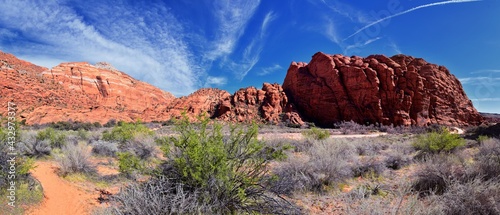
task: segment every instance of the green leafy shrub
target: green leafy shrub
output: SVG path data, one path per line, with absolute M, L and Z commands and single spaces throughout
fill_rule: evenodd
M 440 131 L 427 133 L 428 134 L 419 135 L 413 145 L 417 150 L 421 150 L 422 153 L 432 153 L 449 152 L 453 150 L 458 147 L 465 145 L 465 140 L 457 134 L 453 134 L 445 129 L 441 129 Z
M 142 172 L 144 169 L 144 165 L 140 158 L 136 156 L 130 152 L 118 152 L 117 154 L 119 165 L 119 171 L 127 176 L 132 176 L 137 172 Z
M 274 158 L 283 158 L 283 150 L 266 147 L 264 143 L 257 139 L 258 128 L 255 124 L 247 128 L 247 130 L 231 126 L 228 137 L 223 134 L 221 124 L 209 124 L 209 118 L 201 118 L 201 123 L 193 124 L 185 117 L 177 122 L 176 129 L 179 134 L 168 139 L 171 147 L 161 147 L 167 159 L 154 174 L 152 179 L 142 186 L 134 187 L 141 189 L 133 193 L 145 193 L 151 187 L 155 187 L 155 192 L 162 196 L 148 195 L 139 198 L 148 198 L 149 204 L 146 209 L 138 210 L 135 204 L 146 201 L 138 199 L 138 195 L 126 195 L 127 192 L 122 192 L 118 201 L 117 209 L 120 213 L 131 214 L 148 211 L 158 207 L 150 203 L 163 196 L 185 196 L 182 198 L 194 198 L 196 203 L 191 202 L 192 207 L 188 213 L 207 214 L 237 214 L 244 213 L 283 214 L 292 214 L 298 211 L 295 207 L 266 187 L 267 164 Z M 124 167 L 135 166 L 138 159 L 133 158 L 132 153 L 118 154 L 124 162 Z M 178 213 L 179 209 L 169 201 L 162 203 L 165 214 Z M 126 161 L 135 161 L 130 163 L 125 163 Z M 165 139 L 159 142 L 164 143 Z
M 310 129 L 302 132 L 302 135 L 308 138 L 316 140 L 322 140 L 327 139 L 330 135 L 329 131 L 327 130 L 320 129 L 313 127 Z
M 36 137 L 37 141 L 49 140 L 47 141 L 49 141 L 52 148 L 60 148 L 66 145 L 66 136 L 64 132 L 53 130 L 55 129 L 48 127 L 50 128 L 47 128 L 38 132 Z
M 110 141 L 117 141 L 121 143 L 123 143 L 129 140 L 138 135 L 153 135 L 153 131 L 152 131 L 141 123 L 140 121 L 134 122 L 136 123 L 119 122 L 117 126 L 113 127 L 113 128 L 110 133 L 107 131 L 103 132 L 103 140 Z

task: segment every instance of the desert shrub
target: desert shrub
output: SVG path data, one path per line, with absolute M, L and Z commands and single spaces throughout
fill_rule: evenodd
M 326 139 L 330 136 L 330 132 L 327 130 L 320 129 L 313 127 L 312 128 L 302 132 L 302 135 L 307 138 L 309 139 L 318 140 L 322 140 Z
M 57 131 L 50 127 L 43 130 L 38 131 L 36 138 L 38 142 L 39 141 L 47 140 L 49 141 L 52 148 L 61 148 L 66 145 L 66 137 L 65 133 L 61 131 Z
M 103 127 L 107 127 L 107 128 L 116 126 L 117 122 L 116 119 L 110 119 L 108 122 L 103 125 Z
M 92 143 L 92 153 L 96 155 L 103 156 L 115 157 L 118 150 L 118 144 L 115 142 L 109 142 L 101 140 L 97 141 Z
M 66 175 L 74 173 L 94 174 L 97 171 L 95 166 L 89 160 L 91 156 L 87 150 L 85 145 L 81 144 L 80 145 L 68 144 L 62 148 L 62 155 L 56 158 L 60 166 L 60 172 L 62 175 Z
M 138 214 L 133 212 L 126 212 L 127 208 L 133 208 L 133 202 L 142 201 L 152 204 L 161 204 L 161 206 L 149 206 L 156 208 L 161 207 L 162 211 L 160 214 L 166 214 L 177 213 L 176 204 L 164 205 L 170 201 L 157 202 L 156 198 L 167 198 L 185 192 L 192 200 L 188 202 L 193 205 L 195 213 L 212 214 L 261 213 L 283 213 L 285 209 L 294 208 L 286 201 L 265 187 L 267 165 L 271 158 L 283 157 L 283 152 L 279 150 L 271 150 L 262 142 L 257 139 L 257 125 L 249 126 L 246 130 L 231 126 L 228 138 L 224 138 L 221 125 L 217 123 L 209 125 L 209 119 L 205 118 L 200 119 L 202 123 L 195 125 L 190 123 L 185 116 L 177 125 L 178 136 L 169 138 L 172 147 L 163 147 L 165 155 L 169 159 L 163 163 L 153 176 L 152 180 L 148 182 L 157 185 L 154 192 L 161 196 L 156 197 L 148 195 L 139 198 L 145 200 L 139 200 L 136 195 L 127 195 L 134 200 L 121 201 L 117 210 L 124 214 Z M 148 189 L 146 184 L 138 188 L 144 193 Z
M 129 177 L 135 177 L 138 173 L 142 173 L 143 172 L 145 167 L 144 163 L 141 159 L 130 152 L 118 152 L 117 154 L 119 166 L 119 172 Z
M 9 130 L 5 129 L 4 127 L 0 127 L 0 192 L 8 185 L 8 179 L 9 175 L 8 174 L 10 167 L 9 160 L 13 157 L 8 153 L 12 152 L 9 147 L 8 141 L 12 141 L 8 137 L 15 137 L 15 141 L 19 140 L 20 134 L 18 125 L 16 122 L 15 131 L 16 131 L 15 135 L 9 135 Z M 27 179 L 29 175 L 29 171 L 35 167 L 34 160 L 23 155 L 19 156 L 16 156 L 16 179 L 23 180 Z
M 307 140 L 287 139 L 280 139 L 274 138 L 265 141 L 267 145 L 273 148 L 279 148 L 288 149 L 290 148 L 294 150 L 294 152 L 304 152 L 309 150 L 309 149 L 312 145 L 314 141 L 312 140 Z
M 478 136 L 477 140 L 479 144 L 481 144 L 490 139 L 488 136 L 481 135 L 479 136 Z
M 48 125 L 48 126 L 57 130 L 75 130 L 73 131 L 81 130 L 85 130 L 87 131 L 102 127 L 99 122 L 94 123 L 86 122 L 81 122 L 75 121 L 77 122 L 69 121 L 60 121 L 58 122 L 53 122 L 49 124 Z
M 121 122 L 110 131 L 112 132 L 105 131 L 102 136 L 103 140 L 110 141 L 117 141 L 121 143 L 123 143 L 139 135 L 153 135 L 153 132 L 139 121 L 133 123 Z
M 464 183 L 457 182 L 453 182 L 448 186 L 448 190 L 442 195 L 436 203 L 440 204 L 443 209 L 443 214 L 500 214 L 500 183 L 491 181 L 484 182 L 479 179 L 475 179 Z
M 289 159 L 283 164 L 277 167 L 274 172 L 277 177 L 272 183 L 273 189 L 282 193 L 289 194 L 295 191 L 309 191 L 322 192 L 329 186 L 337 182 L 341 182 L 345 179 L 353 176 L 353 165 L 356 161 L 355 150 L 353 146 L 345 142 L 339 141 L 335 143 L 327 142 L 318 142 L 312 145 L 308 152 L 310 159 L 306 161 L 300 161 L 297 159 Z
M 386 167 L 390 169 L 397 170 L 401 168 L 410 164 L 413 159 L 411 155 L 415 150 L 411 142 L 412 140 L 405 138 L 401 136 L 395 136 L 395 140 L 387 140 L 392 141 L 387 150 L 381 153 L 384 155 L 384 162 Z
M 23 132 L 21 136 L 20 142 L 18 142 L 18 148 L 22 154 L 31 157 L 44 157 L 42 156 L 50 155 L 52 149 L 49 140 L 38 140 L 36 137 L 36 133 L 32 131 L 27 131 L 29 132 Z
M 494 179 L 500 182 L 500 139 L 491 138 L 490 139 L 486 139 L 482 141 L 482 143 L 479 147 L 479 152 L 475 156 L 476 161 L 473 166 L 473 170 L 478 175 L 484 178 L 484 180 L 489 180 Z
M 419 166 L 415 173 L 415 179 L 413 183 L 413 189 L 418 192 L 419 192 L 421 196 L 425 196 L 431 194 L 435 194 L 440 195 L 444 193 L 447 189 L 450 181 L 464 181 L 468 180 L 468 175 L 466 171 L 466 167 L 463 160 L 458 157 L 450 155 L 437 155 L 426 158 L 426 160 L 419 164 Z
M 142 184 L 134 183 L 122 189 L 120 193 L 111 197 L 112 207 L 106 210 L 103 214 L 118 214 L 123 215 L 146 214 L 211 214 L 212 206 L 203 203 L 198 200 L 200 194 L 196 191 L 186 191 L 186 188 L 181 184 L 173 182 L 165 178 L 156 178 Z
M 120 143 L 119 147 L 121 151 L 134 153 L 133 154 L 143 160 L 146 160 L 156 156 L 156 154 L 157 150 L 155 141 L 152 136 L 150 136 L 138 135 L 127 141 L 123 143 Z
M 347 139 L 355 148 L 358 155 L 363 156 L 367 155 L 371 156 L 372 155 L 376 155 L 380 153 L 380 151 L 385 150 L 389 147 L 389 144 L 387 140 L 380 138 L 349 138 L 351 139 Z
M 438 132 L 432 132 L 418 136 L 413 145 L 415 148 L 425 154 L 430 153 L 450 152 L 456 148 L 464 145 L 466 141 L 457 134 L 453 134 L 445 129 L 442 129 Z
M 317 173 L 311 170 L 310 165 L 306 162 L 302 160 L 298 159 L 294 157 L 290 157 L 287 161 L 282 164 L 273 171 L 275 178 L 269 181 L 269 185 L 272 191 L 281 194 L 285 194 L 289 195 L 296 191 L 314 191 L 319 192 L 323 191 L 324 186 L 323 179 L 325 178 L 325 174 Z
M 500 123 L 497 123 L 497 124 L 489 126 L 482 126 L 474 127 L 467 129 L 467 138 L 474 139 L 476 139 L 481 136 L 492 137 L 500 138 Z
M 39 141 L 35 139 L 35 141 L 31 142 L 21 142 L 17 143 L 19 144 L 18 146 L 21 152 L 25 155 L 31 157 L 41 157 L 50 155 L 52 150 L 50 143 L 48 140 Z
M 376 129 L 373 127 L 375 126 L 371 125 L 367 126 L 361 125 L 353 121 L 343 121 L 345 122 L 336 123 L 334 126 L 334 127 L 339 128 L 342 134 L 366 134 Z
M 353 175 L 356 177 L 362 176 L 365 177 L 376 177 L 385 171 L 385 165 L 382 160 L 381 160 L 374 156 L 366 156 L 368 157 L 363 157 L 358 160 L 352 168 Z
M 411 159 L 410 157 L 403 154 L 394 153 L 390 153 L 388 154 L 387 154 L 384 160 L 385 166 L 386 167 L 390 169 L 397 170 L 401 169 L 401 168 L 410 164 L 411 163 Z

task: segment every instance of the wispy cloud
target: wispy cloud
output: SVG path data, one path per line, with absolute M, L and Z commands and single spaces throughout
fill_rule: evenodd
M 367 23 L 371 22 L 371 20 L 369 16 L 359 10 L 356 9 L 349 5 L 341 3 L 342 2 L 337 1 L 333 1 L 321 0 L 321 2 L 333 12 L 342 16 L 349 19 L 352 22 L 367 24 Z M 313 4 L 316 1 L 312 1 Z
M 227 78 L 225 77 L 218 77 L 208 76 L 206 81 L 205 83 L 205 87 L 212 87 L 214 86 L 219 87 L 224 85 L 227 84 Z
M 256 36 L 252 39 L 244 49 L 244 50 L 239 61 L 229 61 L 228 66 L 233 72 L 237 80 L 241 80 L 250 72 L 260 59 L 260 55 L 263 49 L 267 35 L 267 29 L 269 25 L 276 17 L 276 16 L 272 11 L 267 13 L 262 22 L 260 26 L 259 31 Z
M 500 77 L 487 77 L 482 76 L 478 77 L 474 77 L 460 78 L 459 80 L 462 84 L 477 85 L 499 85 L 500 87 Z
M 393 18 L 399 16 L 421 9 L 429 7 L 458 3 L 476 2 L 482 0 L 448 0 L 450 1 L 445 1 L 427 4 L 419 6 L 400 12 L 380 19 L 370 23 L 361 28 L 354 33 L 345 38 L 344 41 L 349 39 L 357 34 L 370 27 L 378 24 L 385 21 Z
M 269 67 L 262 68 L 262 69 L 263 70 L 256 75 L 263 76 L 268 75 L 273 73 L 275 72 L 283 69 L 283 67 L 278 64 L 275 64 Z
M 482 73 L 500 73 L 500 69 L 485 69 L 483 70 L 479 70 L 472 72 L 473 74 Z
M 259 0 L 223 0 L 219 1 L 214 1 L 214 14 L 219 25 L 215 40 L 211 43 L 211 50 L 205 54 L 205 58 L 212 61 L 228 55 L 232 53 L 239 39 L 243 34 L 250 19 L 254 14 L 261 1 Z
M 155 5 L 157 9 L 143 14 L 140 8 L 124 3 L 119 3 L 108 5 L 90 1 L 74 7 L 82 6 L 83 10 L 77 14 L 76 9 L 63 2 L 55 1 L 40 2 L 30 1 L 4 1 L 1 5 L 3 11 L 0 20 L 1 25 L 22 32 L 25 41 L 32 41 L 36 46 L 27 45 L 23 47 L 13 47 L 24 44 L 20 42 L 5 48 L 14 50 L 38 63 L 52 63 L 42 56 L 50 56 L 54 59 L 59 59 L 67 61 L 88 61 L 92 62 L 103 61 L 109 62 L 119 69 L 125 71 L 131 75 L 178 95 L 189 93 L 197 88 L 199 76 L 194 69 L 193 63 L 190 59 L 191 54 L 181 38 L 177 36 L 182 31 L 182 27 L 163 5 Z M 90 25 L 88 20 L 84 20 L 83 16 L 94 21 Z M 143 19 L 148 19 L 150 23 L 145 23 Z
M 372 43 L 381 39 L 383 38 L 381 37 L 375 37 L 377 38 L 368 39 L 367 41 L 361 42 L 346 46 L 343 50 L 344 54 L 348 54 L 351 50 L 356 49 L 358 49 L 368 45 Z
M 391 40 L 388 45 L 395 53 L 396 51 L 396 54 L 402 54 L 402 52 L 398 45 L 393 41 Z
M 476 102 L 500 102 L 500 98 L 479 98 L 475 99 L 471 99 L 471 101 Z

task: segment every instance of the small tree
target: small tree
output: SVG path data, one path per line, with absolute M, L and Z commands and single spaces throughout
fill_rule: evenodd
M 426 153 L 432 153 L 449 152 L 456 148 L 464 145 L 466 141 L 457 134 L 453 134 L 444 128 L 438 131 L 435 131 L 421 135 L 419 135 L 413 145 L 417 150 L 421 150 L 421 152 Z

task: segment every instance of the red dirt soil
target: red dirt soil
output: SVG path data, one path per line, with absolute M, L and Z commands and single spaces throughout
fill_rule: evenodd
M 52 162 L 41 161 L 36 163 L 37 167 L 32 172 L 33 176 L 39 180 L 43 187 L 44 195 L 44 199 L 41 204 L 29 210 L 27 214 L 40 215 L 77 215 L 90 214 L 92 208 L 94 208 L 97 204 L 96 199 L 97 197 L 86 191 L 73 185 L 59 177 L 56 172 L 57 166 Z

